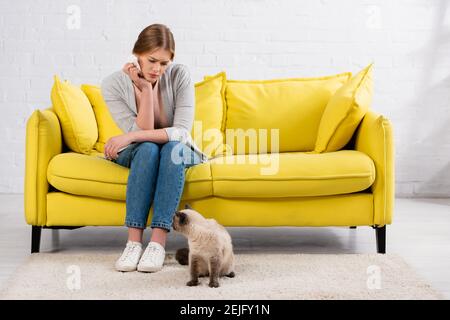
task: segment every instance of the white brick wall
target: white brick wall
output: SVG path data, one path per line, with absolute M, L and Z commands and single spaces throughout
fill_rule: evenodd
M 188 64 L 197 83 L 203 76 L 225 70 L 230 79 L 262 79 L 326 75 L 347 71 L 356 72 L 373 60 L 375 85 L 374 109 L 390 118 L 394 125 L 396 152 L 396 190 L 398 196 L 450 196 L 450 42 L 448 38 L 450 23 L 447 0 L 338 0 L 283 1 L 279 0 L 221 0 L 169 1 L 81 0 L 62 1 L 26 0 L 12 1 L 0 0 L 0 7 L 0 136 L 0 193 L 23 193 L 25 125 L 27 119 L 34 109 L 49 107 L 53 73 L 74 83 L 99 83 L 103 77 L 121 67 L 140 31 L 149 24 L 158 22 L 168 25 L 174 34 L 177 48 L 176 61 Z M 73 5 L 80 9 L 80 30 L 67 28 L 74 11 L 67 11 Z

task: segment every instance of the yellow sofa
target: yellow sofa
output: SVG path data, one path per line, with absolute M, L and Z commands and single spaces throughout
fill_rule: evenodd
M 391 224 L 394 204 L 394 151 L 392 125 L 388 119 L 370 109 L 365 114 L 348 143 L 340 150 L 329 152 L 313 152 L 322 113 L 331 97 L 349 77 L 337 85 L 325 84 L 332 77 L 242 81 L 222 79 L 223 87 L 219 89 L 224 108 L 214 108 L 224 143 L 226 128 L 280 128 L 276 173 L 268 175 L 261 174 L 263 168 L 267 166 L 258 155 L 247 148 L 242 152 L 225 153 L 224 148 L 214 152 L 215 157 L 208 162 L 187 169 L 185 186 L 180 208 L 187 203 L 207 217 L 212 217 L 225 226 L 252 226 L 259 227 L 282 226 L 316 227 L 325 226 L 372 226 L 376 231 L 377 252 L 385 253 L 386 225 Z M 128 169 L 102 158 L 101 148 L 93 148 L 90 154 L 74 152 L 67 147 L 59 119 L 53 107 L 32 112 L 27 122 L 24 202 L 26 222 L 32 226 L 31 252 L 39 252 L 41 228 L 61 228 L 70 229 L 85 226 L 123 226 L 126 212 L 125 200 Z M 205 77 L 204 81 L 196 84 L 196 99 L 202 99 L 200 90 L 218 77 Z M 209 122 L 201 117 L 212 117 L 210 111 L 203 116 L 196 111 L 196 119 Z M 306 104 L 295 97 L 296 92 L 302 93 Z M 203 108 L 202 101 L 196 100 L 199 108 Z M 272 101 L 282 101 L 278 105 Z M 328 85 L 328 90 L 321 90 Z

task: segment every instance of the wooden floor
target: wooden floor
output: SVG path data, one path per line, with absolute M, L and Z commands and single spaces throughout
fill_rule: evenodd
M 396 199 L 393 224 L 387 227 L 387 253 L 400 254 L 419 274 L 448 299 L 450 298 L 450 199 Z M 236 252 L 275 252 L 318 253 L 376 253 L 375 232 L 371 227 L 359 227 L 355 229 L 336 227 L 310 228 L 276 227 L 278 228 L 229 228 Z M 25 224 L 23 209 L 23 194 L 0 195 L 0 287 L 4 285 L 5 281 L 24 260 L 30 255 L 31 227 Z M 74 230 L 54 230 L 44 229 L 42 235 L 41 252 L 67 252 L 83 250 L 93 250 L 116 252 L 119 256 L 126 242 L 127 232 L 126 227 L 85 227 Z M 166 252 L 173 252 L 178 248 L 186 245 L 186 240 L 174 232 L 170 232 Z M 148 242 L 150 234 L 148 228 L 144 233 Z

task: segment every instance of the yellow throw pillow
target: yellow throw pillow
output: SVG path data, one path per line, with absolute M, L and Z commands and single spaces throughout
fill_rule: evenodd
M 54 110 L 58 117 L 60 122 L 65 143 L 72 151 L 89 155 L 98 137 L 98 131 L 95 116 L 90 103 L 88 99 L 80 87 L 73 85 L 67 80 L 61 82 L 58 76 L 54 74 L 54 84 L 51 91 L 51 99 Z
M 226 73 L 223 71 L 212 76 L 208 76 L 208 79 L 202 81 L 195 84 L 195 113 L 194 122 L 191 134 L 195 142 L 202 151 L 210 157 L 214 157 L 223 153 L 223 138 L 224 118 L 226 109 L 225 98 Z M 201 131 L 199 125 L 201 123 Z
M 356 75 L 333 95 L 327 105 L 321 119 L 314 151 L 318 153 L 336 151 L 344 147 L 350 140 L 354 132 L 367 111 L 370 107 L 372 100 L 373 87 L 372 74 L 373 63 L 371 63 Z
M 104 151 L 104 146 L 111 137 L 124 134 L 123 132 L 117 125 L 113 119 L 101 93 L 101 90 L 99 86 L 87 84 L 82 84 L 81 88 L 89 100 L 94 112 L 98 128 L 98 139 L 94 147 L 96 150 L 103 153 Z
M 313 150 L 316 141 L 317 133 L 323 111 L 332 95 L 351 78 L 351 73 L 347 72 L 334 75 L 320 77 L 275 79 L 267 80 L 227 80 L 226 91 L 226 118 L 225 141 L 233 150 L 233 154 L 241 154 L 275 152 L 308 151 Z

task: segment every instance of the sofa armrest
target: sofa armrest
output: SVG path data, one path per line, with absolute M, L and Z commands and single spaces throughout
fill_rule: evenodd
M 371 187 L 374 199 L 374 224 L 380 226 L 391 224 L 393 215 L 395 192 L 395 174 L 394 170 L 395 166 L 393 130 L 391 122 L 383 116 L 369 110 L 364 117 L 357 130 L 355 142 L 355 149 L 365 153 L 374 161 L 376 173 L 375 180 Z
M 46 215 L 47 209 L 46 200 L 49 189 L 49 185 L 47 179 L 47 169 L 49 161 L 56 155 L 62 152 L 62 139 L 60 123 L 56 115 L 51 108 L 43 110 L 35 110 L 29 118 L 27 122 L 26 133 L 24 194 L 24 200 L 25 218 L 27 223 L 36 226 L 42 226 L 46 224 Z

